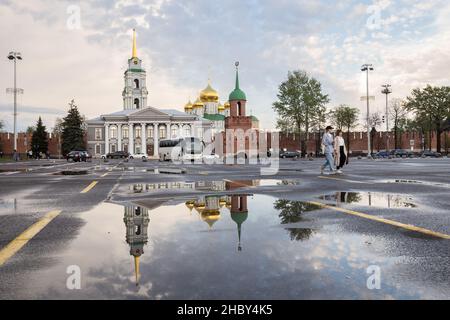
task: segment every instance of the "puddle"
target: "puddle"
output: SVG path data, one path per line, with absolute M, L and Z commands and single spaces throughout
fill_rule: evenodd
M 48 298 L 91 299 L 270 299 L 336 298 L 345 299 L 417 298 L 421 291 L 403 287 L 392 283 L 388 276 L 384 277 L 382 290 L 367 290 L 367 265 L 377 265 L 388 273 L 399 261 L 383 255 L 378 255 L 368 249 L 363 235 L 355 232 L 336 231 L 335 225 L 319 225 L 315 214 L 308 214 L 321 208 L 303 202 L 278 199 L 262 195 L 233 194 L 229 195 L 202 195 L 165 201 L 150 198 L 123 206 L 109 203 L 104 203 L 80 215 L 85 222 L 74 238 L 65 244 L 65 249 L 50 254 L 55 264 L 25 274 L 23 280 L 26 284 L 15 284 L 22 298 L 44 299 Z M 82 290 L 66 290 L 67 266 L 77 265 L 82 272 Z
M 128 189 L 133 193 L 146 193 L 161 190 L 177 190 L 200 191 L 228 191 L 246 188 L 281 186 L 299 185 L 300 184 L 299 180 L 284 180 L 262 179 L 260 180 L 227 180 L 205 181 L 184 181 L 164 182 L 156 183 L 138 184 L 130 185 Z
M 319 199 L 324 200 L 328 202 L 332 202 L 338 206 L 342 204 L 353 204 L 363 206 L 375 207 L 380 208 L 416 208 L 417 206 L 413 201 L 412 197 L 405 195 L 397 195 L 381 193 L 371 192 L 337 192 L 332 194 L 320 196 Z
M 84 175 L 88 174 L 88 171 L 86 170 L 66 170 L 58 172 L 57 172 L 52 175 L 70 175 L 68 176 L 75 175 Z

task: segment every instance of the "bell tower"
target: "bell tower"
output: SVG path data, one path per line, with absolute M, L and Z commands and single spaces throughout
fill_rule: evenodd
M 135 109 L 142 109 L 147 107 L 147 100 L 148 92 L 146 86 L 146 72 L 142 66 L 142 60 L 138 58 L 137 54 L 136 43 L 136 33 L 134 28 L 133 33 L 132 56 L 128 61 L 128 65 L 127 69 L 124 74 L 124 89 L 122 94 L 123 98 L 123 102 L 124 110 Z

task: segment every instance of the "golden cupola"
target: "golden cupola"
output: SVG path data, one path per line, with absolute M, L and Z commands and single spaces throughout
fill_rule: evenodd
M 230 108 L 230 104 L 229 101 L 228 101 L 224 103 L 224 107 L 225 109 L 229 109 Z
M 193 109 L 193 105 L 190 100 L 189 101 L 184 107 L 185 111 L 191 111 Z
M 200 92 L 200 98 L 202 102 L 218 102 L 219 98 L 218 92 L 214 89 L 211 86 L 210 82 L 208 80 L 208 85 L 205 89 Z
M 219 103 L 218 107 L 218 111 L 224 111 L 225 109 L 225 107 L 221 104 Z
M 194 102 L 193 107 L 194 108 L 202 108 L 204 107 L 204 103 L 202 102 L 200 98 L 196 98 L 198 99 Z

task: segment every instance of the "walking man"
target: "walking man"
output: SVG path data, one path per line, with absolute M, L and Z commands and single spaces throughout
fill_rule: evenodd
M 333 155 L 334 151 L 334 145 L 333 147 L 334 139 L 332 133 L 333 129 L 334 128 L 330 126 L 326 126 L 326 131 L 323 136 L 322 140 L 322 144 L 324 148 L 324 152 L 325 154 L 326 160 L 325 164 L 321 167 L 321 174 L 323 174 L 326 167 L 329 167 L 330 171 L 330 173 L 334 173 L 335 172 L 334 163 L 334 159 Z

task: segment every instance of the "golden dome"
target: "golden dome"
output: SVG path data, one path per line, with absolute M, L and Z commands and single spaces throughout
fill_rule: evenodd
M 193 105 L 190 100 L 189 101 L 184 107 L 185 110 L 192 110 L 193 106 Z
M 224 103 L 224 108 L 228 109 L 229 107 L 230 109 L 230 105 L 229 101 L 228 101 Z
M 204 210 L 201 214 L 201 219 L 206 222 L 209 226 L 211 229 L 213 225 L 213 224 L 219 220 L 220 218 L 220 214 L 219 210 L 214 210 L 208 209 L 210 210 Z
M 206 102 L 217 102 L 219 99 L 218 92 L 214 89 L 211 86 L 209 82 L 208 85 L 205 89 L 200 92 L 200 97 L 201 101 Z
M 201 98 L 196 98 L 198 99 L 194 102 L 193 107 L 194 108 L 202 108 L 204 107 L 204 103 L 199 99 Z
M 218 109 L 220 111 L 224 111 L 225 109 L 225 107 L 221 104 L 219 102 Z

